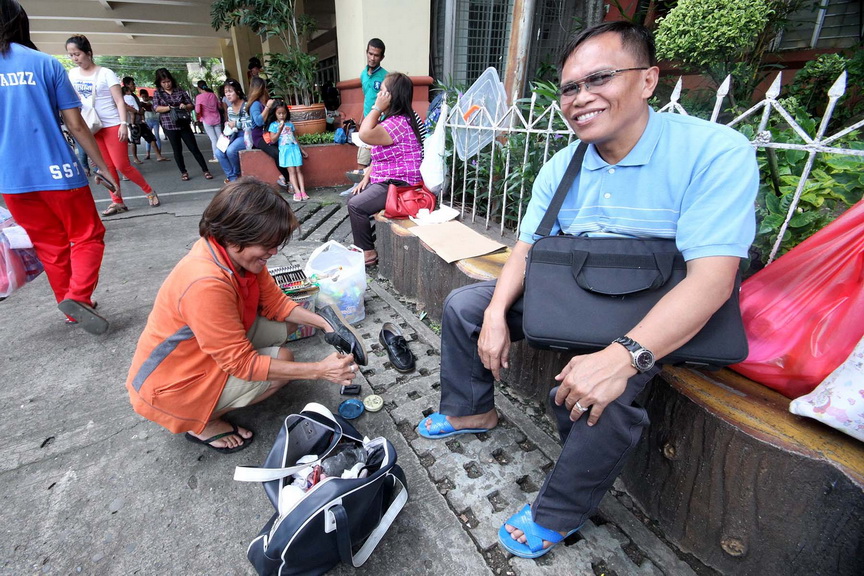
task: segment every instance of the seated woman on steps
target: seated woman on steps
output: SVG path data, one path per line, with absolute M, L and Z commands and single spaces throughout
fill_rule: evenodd
M 244 178 L 223 187 L 206 208 L 199 224 L 200 238 L 168 276 L 159 291 L 144 330 L 138 342 L 126 384 L 134 411 L 176 433 L 184 432 L 186 439 L 224 453 L 242 450 L 252 442 L 253 432 L 223 419 L 229 411 L 264 400 L 294 380 L 326 380 L 339 385 L 351 384 L 359 364 L 367 363 L 362 341 L 335 309 L 328 307 L 315 314 L 296 304 L 279 289 L 267 270 L 267 261 L 283 247 L 299 224 L 287 201 L 272 186 L 251 178 Z M 293 353 L 284 346 L 298 324 L 318 327 L 325 332 L 325 340 L 340 350 L 317 362 L 295 362 Z
M 354 244 L 364 250 L 366 266 L 374 266 L 379 259 L 375 249 L 369 217 L 385 208 L 388 188 L 391 182 L 401 186 L 417 184 L 422 181 L 419 169 L 422 159 L 422 138 L 421 125 L 411 106 L 413 98 L 413 83 L 406 75 L 399 73 L 390 73 L 385 78 L 370 113 L 364 118 L 358 135 L 362 141 L 372 146 L 371 157 L 372 163 L 361 181 L 354 190 L 348 205 Z

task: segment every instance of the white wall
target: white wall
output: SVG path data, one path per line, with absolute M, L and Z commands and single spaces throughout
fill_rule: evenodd
M 380 38 L 386 46 L 385 57 L 381 65 L 389 72 L 401 72 L 411 76 L 425 76 L 429 74 L 430 15 L 430 0 L 335 0 L 340 80 L 346 80 L 358 77 L 366 63 L 365 51 L 368 41 L 374 37 Z

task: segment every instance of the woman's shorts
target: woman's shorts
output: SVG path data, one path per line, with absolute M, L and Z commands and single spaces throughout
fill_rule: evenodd
M 297 329 L 289 331 L 293 324 L 273 321 L 259 316 L 253 325 L 247 333 L 247 337 L 259 353 L 275 358 L 277 357 L 280 347 L 287 343 L 288 335 Z M 272 385 L 271 381 L 247 381 L 233 376 L 229 376 L 214 412 L 243 407 L 248 405 L 267 391 Z

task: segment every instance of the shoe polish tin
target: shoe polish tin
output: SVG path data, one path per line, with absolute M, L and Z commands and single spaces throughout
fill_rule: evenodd
M 364 398 L 363 403 L 367 411 L 371 413 L 376 412 L 381 410 L 383 406 L 383 399 L 378 395 L 373 394 Z

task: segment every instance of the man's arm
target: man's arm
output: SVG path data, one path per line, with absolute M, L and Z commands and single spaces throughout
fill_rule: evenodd
M 75 108 L 63 109 L 60 110 L 63 122 L 69 132 L 78 143 L 84 150 L 88 156 L 99 169 L 101 177 L 108 181 L 116 188 L 118 184 L 114 180 L 107 167 L 97 143 L 93 135 L 83 119 L 81 115 L 81 109 L 76 107 Z M 81 166 L 82 171 L 87 167 Z
M 660 300 L 638 324 L 626 334 L 660 358 L 672 352 L 694 337 L 730 296 L 740 261 L 738 257 L 714 256 L 687 261 L 687 274 L 685 279 Z M 571 420 L 577 420 L 583 413 L 574 407 L 577 401 L 583 408 L 591 407 L 588 425 L 595 424 L 607 405 L 619 397 L 625 389 L 627 380 L 638 372 L 632 366 L 629 352 L 619 344 L 613 343 L 599 352 L 574 357 L 556 378 L 561 384 L 555 399 L 556 404 L 565 406 L 571 410 Z
M 509 368 L 510 335 L 506 320 L 506 316 L 511 306 L 523 294 L 523 283 L 526 266 L 526 258 L 532 245 L 518 240 L 504 266 L 495 288 L 492 299 L 484 314 L 483 324 L 478 341 L 478 352 L 484 366 L 492 372 L 496 380 L 500 380 L 500 368 Z

